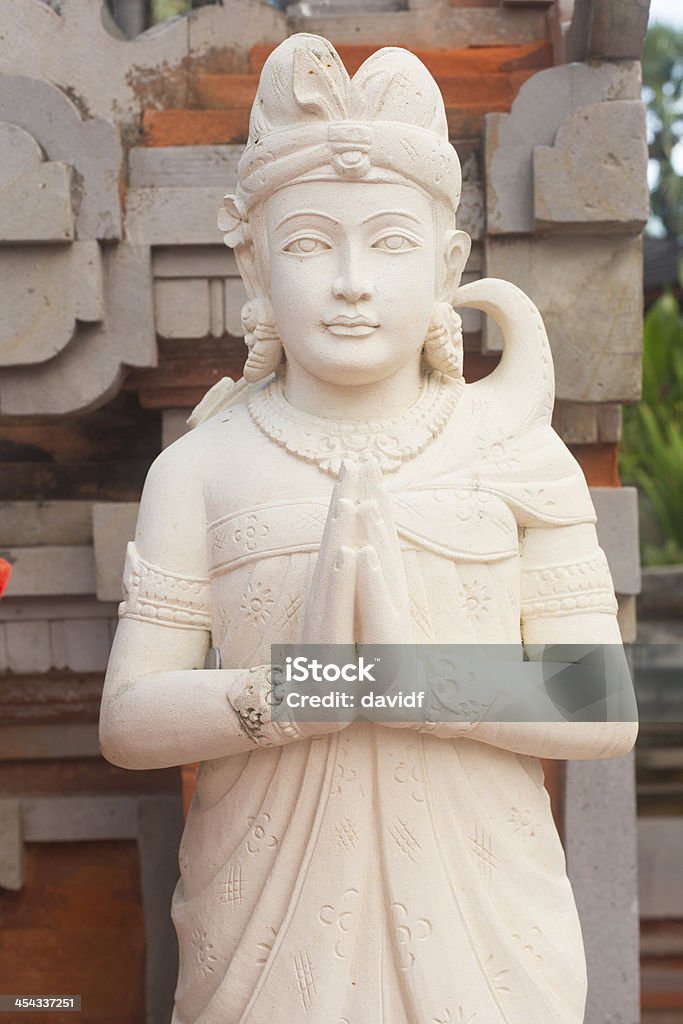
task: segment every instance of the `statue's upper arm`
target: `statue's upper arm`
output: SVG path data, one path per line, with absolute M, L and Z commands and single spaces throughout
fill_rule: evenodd
M 162 452 L 150 469 L 144 487 L 137 524 L 135 543 L 139 555 L 147 561 L 172 572 L 203 577 L 208 575 L 206 535 L 206 518 L 203 483 L 200 470 L 201 460 L 196 458 L 194 439 L 190 437 L 187 444 L 179 442 Z
M 525 643 L 539 644 L 556 643 L 622 643 L 616 616 L 617 606 L 611 577 L 604 553 L 599 546 L 595 527 L 589 523 L 552 527 L 530 527 L 523 530 L 521 543 L 522 575 L 521 583 L 522 635 Z

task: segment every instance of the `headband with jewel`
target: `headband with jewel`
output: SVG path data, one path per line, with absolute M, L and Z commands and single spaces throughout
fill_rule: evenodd
M 247 241 L 249 209 L 284 185 L 303 180 L 335 180 L 379 182 L 409 181 L 456 211 L 460 195 L 461 177 L 458 156 L 449 141 L 444 104 L 438 86 L 422 62 L 408 50 L 392 47 L 381 49 L 368 58 L 351 79 L 334 47 L 322 37 L 302 33 L 291 36 L 273 51 L 264 65 L 250 119 L 249 141 L 238 166 L 238 193 L 226 196 L 217 222 L 227 245 L 235 247 Z

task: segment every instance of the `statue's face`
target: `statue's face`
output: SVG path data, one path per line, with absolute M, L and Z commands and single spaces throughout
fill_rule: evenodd
M 401 184 L 349 182 L 313 182 L 290 185 L 266 200 L 265 217 L 271 273 L 271 299 L 276 323 L 288 360 L 296 362 L 314 376 L 330 384 L 359 385 L 381 381 L 420 356 L 436 295 L 435 219 L 432 202 L 417 189 Z

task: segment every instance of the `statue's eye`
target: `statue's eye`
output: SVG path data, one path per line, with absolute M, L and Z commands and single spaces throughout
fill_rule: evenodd
M 301 236 L 290 241 L 283 249 L 283 251 L 302 256 L 317 254 L 331 249 L 330 245 L 322 239 L 314 236 Z
M 414 239 L 402 233 L 390 233 L 382 236 L 373 243 L 373 248 L 389 252 L 404 252 L 418 247 L 418 242 Z

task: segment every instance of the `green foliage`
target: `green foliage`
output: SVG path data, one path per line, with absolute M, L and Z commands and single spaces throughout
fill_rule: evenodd
M 191 4 L 190 0 L 152 0 L 152 22 L 157 23 L 165 21 L 172 17 L 187 13 L 191 8 Z
M 624 428 L 619 469 L 624 482 L 636 484 L 641 492 L 644 527 L 649 518 L 655 523 L 654 538 L 648 542 L 646 528 L 642 555 L 645 564 L 663 564 L 683 561 L 683 316 L 673 295 L 666 292 L 651 308 L 645 316 L 643 358 L 643 398 L 639 405 L 624 409 Z
M 651 194 L 652 213 L 660 221 L 666 235 L 676 238 L 683 235 L 683 179 L 673 168 L 673 150 L 683 137 L 683 31 L 661 24 L 655 24 L 647 31 L 643 55 L 643 76 L 644 94 L 648 107 L 648 124 L 650 140 L 650 158 L 658 163 L 658 177 Z

